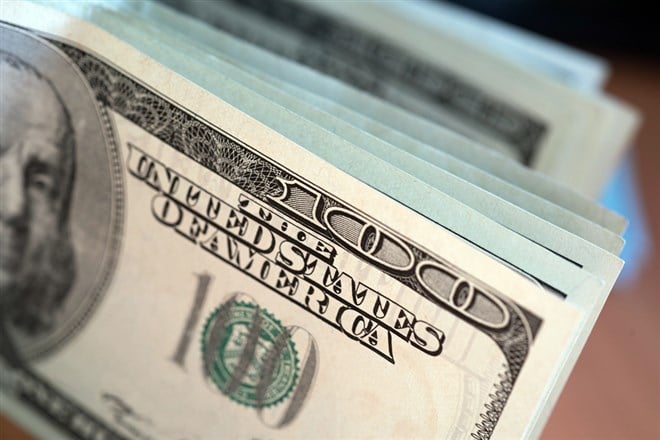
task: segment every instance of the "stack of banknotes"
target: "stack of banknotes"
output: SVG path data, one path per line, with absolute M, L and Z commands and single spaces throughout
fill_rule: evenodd
M 608 66 L 600 59 L 438 2 L 163 1 L 3 2 L 0 6 L 1 165 L 0 282 L 1 411 L 40 439 L 394 438 L 509 439 L 538 437 L 620 271 L 625 219 L 594 201 L 630 141 L 639 120 L 635 112 L 601 90 Z

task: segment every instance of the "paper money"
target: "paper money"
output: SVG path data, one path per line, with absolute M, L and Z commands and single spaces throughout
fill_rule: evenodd
M 586 314 L 575 342 L 573 355 L 566 365 L 572 365 L 585 341 L 621 268 L 622 262 L 615 256 L 595 249 L 568 236 L 552 240 L 552 233 L 541 225 L 536 226 L 548 237 L 541 237 L 541 243 L 549 247 L 550 252 L 538 248 L 535 242 L 529 243 L 507 230 L 497 227 L 488 217 L 475 221 L 479 214 L 437 192 L 433 199 L 445 209 L 433 214 L 436 221 L 548 285 L 566 297 L 566 301 L 579 307 Z M 174 35 L 169 38 L 156 28 L 149 29 L 148 42 L 141 41 L 147 28 L 142 26 L 137 38 L 128 31 L 128 23 L 137 21 L 129 16 L 114 16 L 102 13 L 91 17 L 100 24 L 127 39 L 173 68 L 185 71 L 187 75 L 214 92 L 224 96 L 234 104 L 268 123 L 272 127 L 292 137 L 300 136 L 295 131 L 305 133 L 299 139 L 302 145 L 373 185 L 399 197 L 403 201 L 421 212 L 428 212 L 426 203 L 416 204 L 394 188 L 385 186 L 372 176 L 365 176 L 359 163 L 355 167 L 356 152 L 348 153 L 338 144 L 326 139 L 320 149 L 312 142 L 305 145 L 305 138 L 309 139 L 311 134 L 320 130 L 313 125 L 299 126 L 296 131 L 288 128 L 297 124 L 290 119 L 280 120 L 271 116 L 278 111 L 262 104 L 258 107 L 247 103 L 246 92 L 233 96 L 225 91 L 234 88 L 218 78 L 219 73 L 228 74 L 230 67 L 178 41 L 184 37 Z M 587 276 L 572 265 L 576 264 L 604 281 L 583 286 Z M 189 54 L 191 59 L 183 58 L 178 62 L 172 59 L 171 48 L 179 48 L 179 52 Z M 289 110 L 300 111 L 298 105 L 289 100 L 278 102 Z M 394 153 L 393 162 L 406 169 L 405 158 Z M 243 83 L 250 74 L 239 72 L 232 76 Z M 519 233 L 524 233 L 526 224 L 508 225 Z M 345 133 L 346 127 L 327 127 L 332 133 Z M 550 408 L 557 395 L 556 388 L 554 393 L 549 395 L 546 403 Z M 310 114 L 304 114 L 307 118 L 323 125 L 323 120 Z M 264 91 L 263 86 L 249 81 L 251 89 Z M 194 66 L 194 58 L 204 58 L 204 66 Z M 160 24 L 171 30 L 177 28 L 170 22 L 164 22 Z M 383 170 L 384 181 L 389 180 L 390 171 Z M 557 378 L 559 384 L 566 377 L 560 371 Z M 409 172 L 418 175 L 423 171 L 418 168 Z M 389 157 L 388 153 L 379 152 L 381 157 Z M 496 202 L 492 199 L 485 204 Z M 556 258 L 558 253 L 563 258 Z
M 585 335 L 589 332 L 622 266 L 621 260 L 608 252 L 599 249 L 561 230 L 548 225 L 510 205 L 503 204 L 499 200 L 446 175 L 450 185 L 442 187 L 442 171 L 418 160 L 399 154 L 386 145 L 375 142 L 373 138 L 354 133 L 350 140 L 378 157 L 382 157 L 436 188 L 443 187 L 445 192 L 436 195 L 435 199 L 444 209 L 431 215 L 439 223 L 562 293 L 571 302 L 588 311 L 590 316 L 585 327 Z M 218 74 L 231 74 L 231 67 L 207 56 L 202 67 L 194 67 L 194 59 L 204 56 L 193 47 L 182 46 L 177 35 L 170 37 L 153 28 L 147 42 L 139 40 L 128 32 L 131 17 L 102 14 L 90 16 L 107 29 L 118 33 L 171 67 L 185 72 L 191 78 L 268 124 L 273 128 L 294 138 L 308 149 L 374 186 L 397 196 L 402 201 L 420 212 L 429 212 L 427 206 L 417 204 L 398 189 L 381 185 L 389 179 L 388 171 L 381 176 L 370 176 L 356 167 L 347 166 L 347 162 L 354 162 L 356 153 L 347 154 L 339 142 L 332 142 L 328 136 L 321 148 L 313 142 L 306 142 L 312 132 L 322 137 L 322 130 L 312 124 L 302 125 L 290 119 L 272 118 L 278 111 L 262 103 L 258 107 L 247 102 L 246 91 L 234 97 L 225 92 L 237 87 L 229 81 L 220 81 Z M 292 111 L 297 112 L 333 133 L 342 133 L 343 138 L 351 129 L 318 114 L 313 114 L 300 103 L 280 96 L 279 104 Z M 606 282 L 596 290 L 577 293 L 572 289 L 583 281 L 585 275 L 572 266 L 576 264 Z M 244 72 L 234 72 L 233 77 L 251 89 L 267 93 L 273 98 L 276 92 L 254 81 L 247 82 L 249 75 Z M 172 48 L 179 45 L 180 52 L 192 55 L 190 60 L 173 61 L 170 49 L 162 51 L 162 47 Z M 205 70 L 206 65 L 215 75 L 212 81 L 203 81 L 209 74 L 197 70 Z M 472 208 L 446 197 L 447 192 L 469 204 Z M 461 187 L 464 192 L 454 192 L 452 185 Z M 529 238 L 532 243 L 522 240 L 518 234 Z M 148 29 L 143 26 L 140 36 Z M 561 271 L 562 262 L 567 268 Z M 565 259 L 557 261 L 556 255 Z M 498 226 L 493 220 L 505 226 Z M 298 125 L 295 130 L 289 128 Z
M 138 20 L 140 27 L 130 26 L 137 21 L 128 16 L 109 13 L 105 8 L 76 3 L 57 3 L 65 11 L 88 19 L 125 40 L 170 68 L 181 73 L 201 86 L 296 142 L 343 170 L 429 217 L 480 247 L 494 254 L 565 295 L 584 282 L 584 275 L 570 258 L 558 259 L 556 250 L 549 251 L 538 244 L 525 239 L 518 232 L 502 226 L 493 220 L 440 191 L 434 191 L 432 184 L 425 182 L 429 196 L 420 197 L 420 187 L 413 189 L 400 184 L 399 179 L 392 179 L 393 175 L 410 176 L 425 165 L 413 157 L 396 156 L 413 164 L 403 163 L 401 168 L 379 158 L 377 150 L 362 150 L 339 136 L 331 134 L 315 123 L 302 119 L 264 99 L 253 90 L 243 87 L 222 74 L 226 66 L 220 65 L 218 60 L 207 55 L 202 63 L 195 56 L 204 56 L 192 47 L 182 46 L 180 51 L 171 50 L 177 43 L 169 40 L 159 32 L 155 34 Z M 364 166 L 374 161 L 380 164 L 376 167 Z M 410 166 L 419 166 L 418 170 L 406 169 Z M 317 138 L 323 138 L 323 143 L 318 142 Z
M 636 125 L 636 115 L 609 98 L 576 91 L 507 62 L 487 51 L 425 23 L 409 20 L 378 2 L 316 2 L 280 1 L 275 3 L 258 0 L 216 3 L 204 2 L 181 2 L 174 0 L 166 3 L 249 41 L 314 68 L 435 122 L 446 126 L 558 179 L 586 194 L 596 195 L 620 155 Z M 585 171 L 583 163 L 598 164 Z
M 575 89 L 598 93 L 607 77 L 608 69 L 605 61 L 592 55 L 544 38 L 519 28 L 514 27 L 453 4 L 442 1 L 419 0 L 381 2 L 382 7 L 391 8 L 396 13 L 431 27 L 442 28 L 452 35 L 475 45 L 481 46 L 503 58 L 561 82 Z
M 626 226 L 625 219 L 601 207 L 593 201 L 579 195 L 566 186 L 561 185 L 510 161 L 455 133 L 423 120 L 339 82 L 241 41 L 152 2 L 114 2 L 101 6 L 123 9 L 153 22 L 156 27 L 167 28 L 164 38 L 177 38 L 176 42 L 188 39 L 198 47 L 191 49 L 195 53 L 202 51 L 201 59 L 211 54 L 226 58 L 228 62 L 246 67 L 254 74 L 268 77 L 267 81 L 281 90 L 286 91 L 319 108 L 343 119 L 360 129 L 378 136 L 387 134 L 389 143 L 404 149 L 411 139 L 427 144 L 410 147 L 407 151 L 433 164 L 441 167 L 490 191 L 567 230 L 612 249 L 621 240 L 618 236 Z M 600 225 L 617 235 L 612 236 L 601 230 Z M 399 129 L 399 133 L 389 127 Z M 363 114 L 352 109 L 359 109 Z
M 537 432 L 546 403 L 571 356 L 583 312 L 544 291 L 533 281 L 426 218 L 308 152 L 291 140 L 90 24 L 31 4 L 4 3 L 2 9 L 2 103 L 3 169 L 2 300 L 3 409 L 44 439 L 66 434 L 83 438 L 205 438 L 234 437 L 307 438 L 321 432 L 330 437 L 518 438 Z M 440 194 L 420 180 L 358 149 L 352 157 L 357 166 L 388 169 L 391 187 L 407 188 L 407 202 L 416 206 Z M 281 108 L 281 116 L 293 123 L 298 117 Z M 245 93 L 246 101 L 258 103 L 257 95 Z
M 391 153 L 389 147 L 373 146 L 374 141 L 370 134 L 417 157 L 426 163 L 442 168 L 435 171 L 428 167 L 429 183 L 446 192 L 460 189 L 463 182 L 454 180 L 442 187 L 442 177 L 444 170 L 481 188 L 555 225 L 581 237 L 612 253 L 618 254 L 623 244 L 618 228 L 611 232 L 603 229 L 577 214 L 561 208 L 546 200 L 529 194 L 523 189 L 502 180 L 470 164 L 459 160 L 431 146 L 410 138 L 378 121 L 368 118 L 353 110 L 320 97 L 279 79 L 295 77 L 299 79 L 307 74 L 306 82 L 317 82 L 311 88 L 326 88 L 323 79 L 310 70 L 302 71 L 297 65 L 281 59 L 262 62 L 270 55 L 247 44 L 238 41 L 219 31 L 205 28 L 196 20 L 187 20 L 180 14 L 170 12 L 165 8 L 153 3 L 116 2 L 111 5 L 130 13 L 137 14 L 153 23 L 152 32 L 158 34 L 152 37 L 173 47 L 180 46 L 180 51 L 202 58 L 211 54 L 223 59 L 214 61 L 213 69 L 224 73 L 249 88 L 257 91 L 268 98 L 339 135 L 368 149 L 382 149 L 375 154 L 397 164 L 404 164 L 409 161 L 398 152 Z M 463 141 L 459 148 L 476 150 L 477 154 L 480 146 L 470 144 L 465 138 L 458 138 L 446 130 L 433 130 L 434 144 L 442 146 Z M 334 96 L 351 94 L 351 90 L 335 83 L 336 87 Z M 329 115 L 339 118 L 354 127 L 340 126 Z M 554 193 L 561 194 L 567 192 L 565 187 L 553 187 Z M 322 110 L 326 115 L 320 115 L 312 109 L 310 105 Z M 500 207 L 490 217 L 495 218 L 503 211 Z M 480 199 L 472 206 L 481 207 L 485 202 Z M 462 194 L 454 197 L 465 201 L 469 197 Z M 423 171 L 416 169 L 410 172 L 416 176 Z M 129 14 L 117 20 L 131 20 Z M 522 221 L 531 224 L 535 222 L 534 218 Z M 584 205 L 596 205 L 590 201 L 584 201 Z M 159 32 L 162 27 L 168 28 L 168 32 Z M 298 100 L 293 99 L 282 92 L 295 96 Z M 358 136 L 365 141 L 355 141 Z M 366 96 L 355 96 L 356 100 Z M 280 62 L 273 68 L 274 62 Z M 277 77 L 271 75 L 276 71 Z
M 3 130 L 8 153 L 3 155 L 3 198 L 7 198 L 4 291 L 12 293 L 2 302 L 3 410 L 41 437 L 53 438 L 55 424 L 68 436 L 145 438 L 310 437 L 322 429 L 327 437 L 397 437 L 502 438 L 538 436 L 619 272 L 621 219 L 519 166 L 513 166 L 474 143 L 406 113 L 403 133 L 388 127 L 386 120 L 400 111 L 337 82 L 331 88 L 359 104 L 354 109 L 315 92 L 333 81 L 242 43 L 152 3 L 43 2 L 104 29 L 29 4 L 3 6 L 3 52 L 7 52 L 7 75 L 18 87 L 3 87 Z M 426 123 L 440 144 L 464 145 L 503 165 L 493 170 L 460 161 L 461 153 L 440 151 L 405 130 Z M 520 322 L 529 342 L 520 361 L 519 335 L 503 321 Z M 49 251 L 43 230 L 58 231 L 58 252 Z M 51 284 L 54 297 L 35 295 L 39 283 Z M 26 71 L 33 94 L 18 95 Z M 103 142 L 89 142 L 91 130 L 101 131 Z M 79 144 L 103 146 L 86 150 L 78 157 Z M 533 195 L 515 186 L 517 175 Z M 355 111 L 375 102 L 373 113 Z M 57 123 L 44 123 L 41 108 Z M 95 110 L 101 125 L 89 122 Z M 98 167 L 113 169 L 107 179 Z M 379 360 L 366 359 L 360 348 Z

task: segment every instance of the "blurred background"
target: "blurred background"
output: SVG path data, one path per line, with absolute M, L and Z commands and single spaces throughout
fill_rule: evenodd
M 660 53 L 660 29 L 658 25 L 657 5 L 653 2 L 634 0 L 582 0 L 578 1 L 560 0 L 449 0 L 449 2 L 561 42 L 604 56 L 613 51 L 652 57 L 657 57 Z
M 629 218 L 630 224 L 625 235 L 627 244 L 623 254 L 626 265 L 564 390 L 544 432 L 542 439 L 660 439 L 660 146 L 660 30 L 655 2 L 583 0 L 579 2 L 556 0 L 464 0 L 453 3 L 576 47 L 604 58 L 610 64 L 610 77 L 606 84 L 606 91 L 638 109 L 643 117 L 641 128 L 630 150 L 602 195 L 600 202 Z M 0 414 L 0 439 L 26 439 L 30 438 Z
M 628 157 L 616 174 L 602 198 L 602 203 L 626 216 L 631 223 L 624 236 L 627 242 L 622 257 L 626 262 L 623 274 L 616 284 L 576 365 L 545 430 L 543 439 L 660 439 L 660 252 L 660 147 L 660 62 L 655 54 L 602 48 L 591 50 L 605 57 L 611 65 L 611 77 L 606 86 L 607 91 L 633 105 L 642 113 L 643 122 Z
M 660 60 L 660 26 L 655 2 L 624 1 L 500 0 L 463 0 L 454 3 L 584 50 L 604 58 L 610 64 L 610 76 L 604 90 L 638 109 L 642 115 L 642 124 L 632 147 L 602 195 L 600 202 L 629 218 L 630 224 L 625 234 L 626 244 L 622 257 L 627 262 L 623 273 L 609 298 L 545 429 L 542 439 L 660 439 Z

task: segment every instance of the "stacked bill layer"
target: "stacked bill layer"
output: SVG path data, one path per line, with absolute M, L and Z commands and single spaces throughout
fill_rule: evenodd
M 625 219 L 592 201 L 629 142 L 638 121 L 633 111 L 598 91 L 607 73 L 602 60 L 442 4 L 418 2 L 348 3 L 249 0 L 244 2 L 3 2 L 0 6 L 0 122 L 2 218 L 0 240 L 0 342 L 1 410 L 39 438 L 452 438 L 502 439 L 538 437 L 620 271 Z

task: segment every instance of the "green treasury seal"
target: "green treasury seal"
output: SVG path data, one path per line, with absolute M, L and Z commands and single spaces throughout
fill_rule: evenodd
M 268 407 L 282 402 L 294 388 L 298 374 L 298 364 L 297 353 L 289 333 L 276 318 L 266 310 L 253 303 L 231 301 L 219 306 L 209 317 L 202 332 L 202 350 L 205 372 L 221 392 L 240 404 L 256 408 Z

